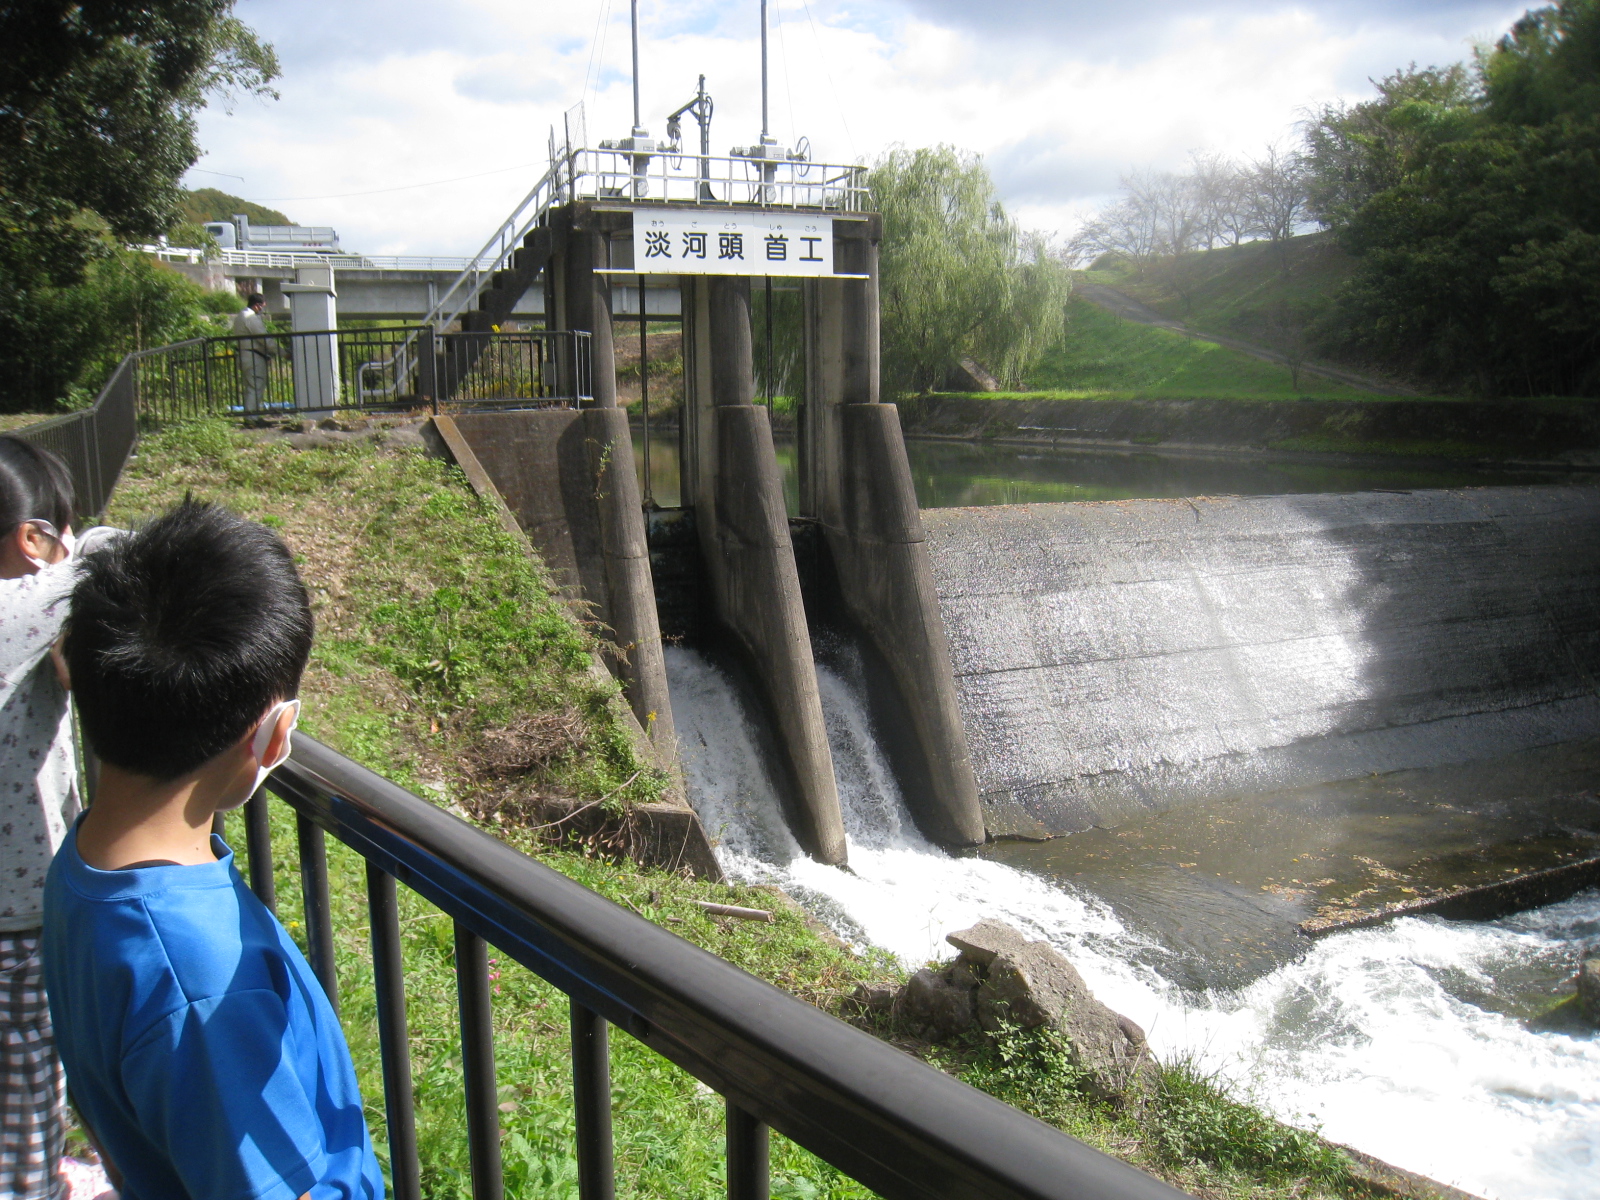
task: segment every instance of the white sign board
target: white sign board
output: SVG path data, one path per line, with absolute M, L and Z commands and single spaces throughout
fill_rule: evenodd
M 739 213 L 686 209 L 634 210 L 634 272 L 645 274 L 690 274 L 756 276 L 831 276 L 834 272 L 832 218 L 821 214 Z

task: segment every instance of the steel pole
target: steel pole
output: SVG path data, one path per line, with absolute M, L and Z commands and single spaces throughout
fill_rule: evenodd
M 632 71 L 633 109 L 633 132 L 635 137 L 640 136 L 641 130 L 641 110 L 639 76 L 639 39 L 638 16 L 638 0 L 631 0 Z

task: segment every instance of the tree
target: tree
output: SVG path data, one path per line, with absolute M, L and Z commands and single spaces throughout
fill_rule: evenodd
M 58 376 L 54 368 L 41 377 L 32 368 L 36 355 L 61 341 L 36 323 L 60 307 L 46 292 L 78 284 L 93 261 L 109 254 L 116 243 L 155 239 L 171 226 L 179 196 L 178 180 L 198 157 L 193 116 L 209 96 L 268 95 L 278 67 L 273 51 L 232 15 L 232 0 L 157 0 L 133 6 L 115 0 L 41 1 L 0 7 L 0 117 L 0 221 L 8 234 L 0 243 L 0 368 L 9 383 L 0 405 L 15 409 L 47 407 L 59 397 L 32 389 L 26 380 Z
M 1352 106 L 1341 103 L 1326 105 L 1303 122 L 1309 215 L 1324 225 L 1338 230 L 1372 197 L 1407 180 L 1417 168 L 1424 148 L 1440 139 L 1441 133 L 1469 122 L 1478 96 L 1476 80 L 1464 64 L 1419 70 L 1415 64 L 1373 83 L 1379 96 Z
M 1307 172 L 1304 157 L 1297 152 L 1276 146 L 1268 146 L 1263 157 L 1254 161 L 1249 168 L 1246 193 L 1251 229 L 1262 237 L 1280 246 L 1299 231 L 1306 222 L 1307 190 Z
M 1388 152 L 1394 179 L 1338 218 L 1341 243 L 1360 259 L 1356 274 L 1342 294 L 1325 336 L 1344 348 L 1453 386 L 1488 395 L 1600 394 L 1600 30 L 1600 0 L 1564 0 L 1558 5 L 1528 13 L 1491 50 L 1479 55 L 1470 103 L 1397 105 L 1387 121 L 1410 135 L 1402 153 Z
M 894 391 L 927 391 L 938 387 L 963 357 L 975 358 L 1004 382 L 1016 383 L 1060 334 L 1070 285 L 1067 270 L 1047 253 L 1041 239 L 1024 235 L 1005 213 L 982 161 L 948 146 L 910 150 L 898 147 L 879 160 L 870 177 L 871 194 L 885 224 L 880 263 L 884 382 Z
M 1205 250 L 1213 249 L 1218 245 L 1235 246 L 1255 236 L 1250 204 L 1249 171 L 1219 154 L 1198 152 L 1191 155 L 1191 173 L 1193 193 L 1200 210 Z
M 34 356 L 13 368 L 24 373 L 13 380 L 34 394 L 51 397 L 73 408 L 91 402 L 100 384 L 128 353 L 190 338 L 227 333 L 229 319 L 241 306 L 236 293 L 206 291 L 171 268 L 143 253 L 117 248 L 91 262 L 83 279 L 69 288 L 40 288 L 24 297 L 29 307 L 23 314 L 35 331 Z

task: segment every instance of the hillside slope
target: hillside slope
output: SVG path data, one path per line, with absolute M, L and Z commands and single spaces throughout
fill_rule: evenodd
M 267 225 L 289 225 L 294 223 L 284 214 L 213 188 L 201 188 L 186 191 L 179 201 L 178 212 L 180 220 L 198 225 L 220 221 L 231 221 L 235 214 L 244 214 L 252 223 Z
M 1352 275 L 1356 263 L 1326 232 L 1292 238 L 1278 246 L 1263 241 L 1187 254 L 1140 269 L 1125 265 L 1087 272 L 1089 280 L 1106 284 L 1135 298 L 1169 318 L 1183 322 L 1191 328 L 1269 344 L 1280 334 L 1283 308 L 1304 324 L 1325 313 L 1335 291 Z
M 1080 293 L 1068 301 L 1063 339 L 1046 354 L 1027 380 L 1029 391 L 1069 395 L 1075 398 L 1093 396 L 1288 398 L 1307 395 L 1357 399 L 1369 393 L 1344 383 L 1303 375 L 1298 390 L 1288 366 L 1261 360 L 1243 352 L 1165 328 L 1128 320 L 1094 303 Z

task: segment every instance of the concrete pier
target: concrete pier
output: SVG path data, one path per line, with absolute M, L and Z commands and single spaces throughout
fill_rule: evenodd
M 879 402 L 878 217 L 867 215 L 858 220 L 835 222 L 836 271 L 852 278 L 809 281 L 806 293 L 806 398 L 800 430 L 802 512 L 820 523 L 834 587 L 834 607 L 864 638 L 877 671 L 869 671 L 873 714 L 914 816 L 926 836 L 951 847 L 982 844 L 986 834 L 954 684 L 949 651 L 896 408 Z
M 692 505 L 716 616 L 750 664 L 783 754 L 792 828 L 803 847 L 822 862 L 844 863 L 846 844 L 782 486 L 766 411 L 754 405 L 748 278 L 691 276 L 683 279 L 685 382 L 682 479 L 685 504 Z
M 564 595 L 584 608 L 616 650 L 613 666 L 635 715 L 657 746 L 674 747 L 674 732 L 641 507 L 625 412 L 612 409 L 528 411 L 460 414 L 453 421 L 554 576 Z

